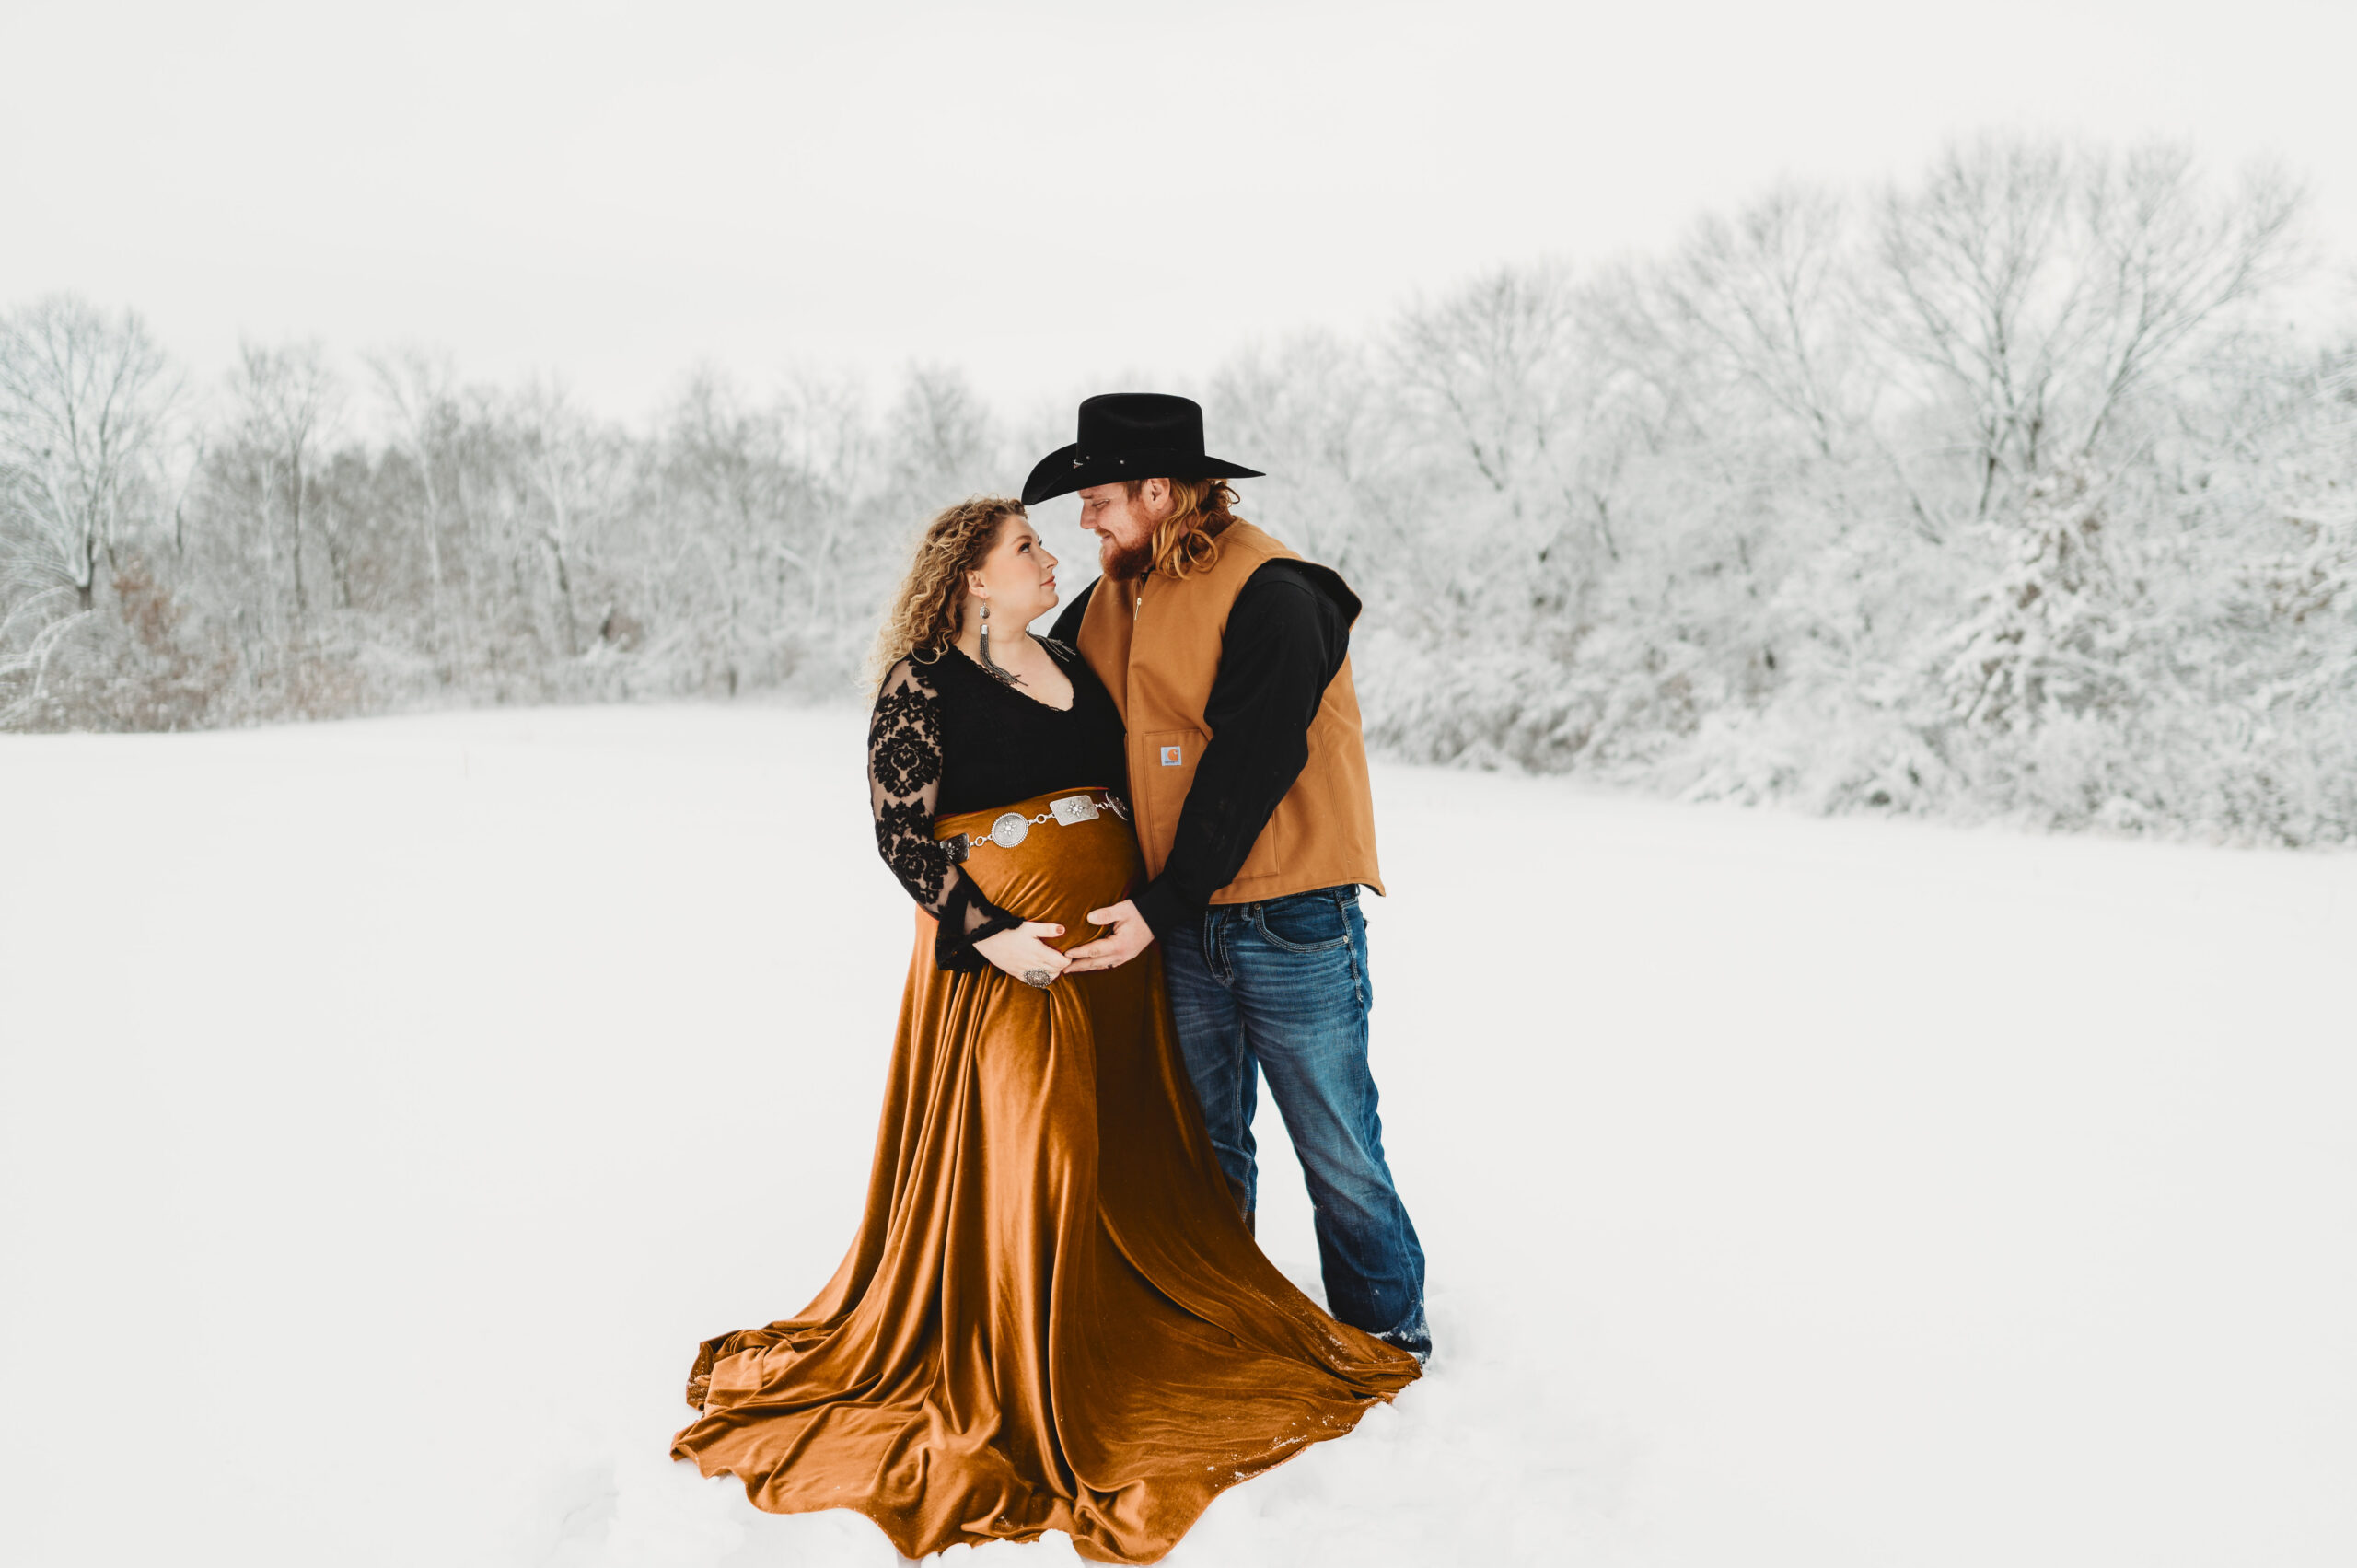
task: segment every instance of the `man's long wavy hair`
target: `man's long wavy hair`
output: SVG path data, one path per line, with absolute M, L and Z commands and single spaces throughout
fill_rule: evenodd
M 1181 580 L 1196 570 L 1207 570 L 1217 562 L 1219 552 L 1218 537 L 1237 519 L 1231 509 L 1239 497 L 1223 479 L 1170 480 L 1172 511 L 1155 526 L 1151 541 L 1150 568 Z M 1136 502 L 1146 481 L 1124 481 L 1124 488 L 1131 502 Z
M 905 656 L 929 663 L 952 645 L 958 632 L 966 574 L 980 566 L 998 540 L 1001 526 L 1007 518 L 1027 517 L 1023 504 L 1010 497 L 974 496 L 941 511 L 926 527 L 883 621 L 869 661 L 870 683 L 877 691 L 894 666 Z

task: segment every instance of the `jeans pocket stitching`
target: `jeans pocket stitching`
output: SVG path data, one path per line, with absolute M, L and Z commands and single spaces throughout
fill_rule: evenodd
M 1279 950 L 1297 954 L 1319 954 L 1334 952 L 1349 946 L 1351 934 L 1345 918 L 1343 930 L 1335 937 L 1314 944 L 1300 944 L 1279 935 L 1270 929 L 1265 918 L 1264 905 L 1254 905 L 1249 917 L 1252 926 L 1264 940 Z

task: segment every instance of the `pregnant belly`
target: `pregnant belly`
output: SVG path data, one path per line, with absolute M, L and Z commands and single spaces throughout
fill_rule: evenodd
M 1093 819 L 1059 822 L 1051 803 L 1079 796 L 1101 802 L 1108 790 L 1077 787 L 1049 792 L 999 807 L 941 818 L 935 825 L 935 839 L 967 836 L 970 842 L 964 868 L 980 891 L 993 903 L 1028 920 L 1066 925 L 1066 935 L 1052 944 L 1062 948 L 1090 940 L 1098 933 L 1086 923 L 1086 912 L 1127 898 L 1143 871 L 1135 836 L 1129 823 L 1110 809 L 1098 809 Z

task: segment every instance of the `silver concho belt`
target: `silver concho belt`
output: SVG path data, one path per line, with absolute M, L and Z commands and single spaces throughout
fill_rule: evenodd
M 1048 811 L 1028 818 L 1011 810 L 997 817 L 987 833 L 963 835 L 969 852 L 986 843 L 1011 850 L 1025 842 L 1033 825 L 1052 822 L 1062 827 L 1096 819 L 1102 810 L 1109 810 L 1126 822 L 1129 812 L 1120 799 L 1109 792 L 1099 796 L 1081 794 L 1051 800 Z

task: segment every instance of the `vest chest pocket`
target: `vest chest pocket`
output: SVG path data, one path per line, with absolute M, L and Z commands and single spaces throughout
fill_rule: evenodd
M 1132 737 L 1135 748 L 1131 765 L 1131 800 L 1137 816 L 1136 830 L 1151 875 L 1158 875 L 1171 851 L 1178 819 L 1208 737 L 1202 731 L 1192 727 L 1144 732 Z
M 1137 832 L 1151 875 L 1159 875 L 1172 850 L 1178 820 L 1209 737 L 1202 729 L 1190 728 L 1147 731 L 1132 737 L 1133 752 L 1131 768 L 1131 791 L 1137 816 Z M 1282 805 L 1260 835 L 1236 877 L 1237 882 L 1276 875 L 1281 871 L 1279 819 L 1283 815 Z

